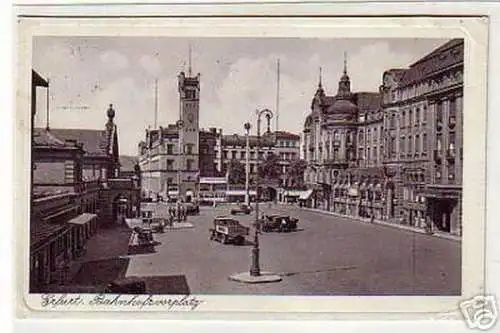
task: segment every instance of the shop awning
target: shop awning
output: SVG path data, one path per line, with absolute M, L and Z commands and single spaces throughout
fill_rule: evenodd
M 309 190 L 305 191 L 302 191 L 299 197 L 300 200 L 307 200 L 309 199 L 313 192 L 313 190 Z
M 246 195 L 246 191 L 244 190 L 227 190 L 226 192 L 226 196 L 244 196 Z M 256 191 L 254 190 L 250 190 L 249 193 L 249 195 L 256 195 Z
M 98 217 L 97 216 L 96 214 L 86 213 L 84 213 L 68 221 L 68 223 L 73 224 L 80 225 L 84 225 L 88 223 L 94 219 Z

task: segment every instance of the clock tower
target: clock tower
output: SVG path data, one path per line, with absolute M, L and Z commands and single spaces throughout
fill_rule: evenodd
M 179 164 L 181 172 L 179 190 L 179 197 L 186 202 L 191 201 L 197 197 L 198 187 L 199 163 L 199 107 L 200 85 L 200 73 L 192 77 L 190 68 L 187 76 L 183 71 L 178 76 L 179 104 L 180 119 L 182 124 L 179 131 L 179 146 L 181 154 L 179 157 Z

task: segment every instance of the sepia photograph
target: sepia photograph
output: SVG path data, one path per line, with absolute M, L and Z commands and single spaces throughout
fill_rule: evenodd
M 23 18 L 20 22 L 16 150 L 16 236 L 19 314 L 49 316 L 67 312 L 79 317 L 106 312 L 122 318 L 155 312 L 170 318 L 172 312 L 214 317 L 268 314 L 288 316 L 335 315 L 358 319 L 381 312 L 393 319 L 437 315 L 474 320 L 478 304 L 487 304 L 493 314 L 496 302 L 484 294 L 486 73 L 486 23 L 479 19 L 393 18 L 307 19 L 207 18 L 151 20 L 104 19 L 100 20 Z
M 464 39 L 379 39 L 222 38 L 41 36 L 33 38 L 32 73 L 31 199 L 29 293 L 54 293 L 317 295 L 461 295 L 461 274 Z

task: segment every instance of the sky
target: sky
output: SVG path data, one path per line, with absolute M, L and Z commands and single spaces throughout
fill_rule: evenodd
M 188 71 L 190 44 L 192 72 L 201 74 L 200 111 L 200 128 L 221 127 L 226 134 L 243 133 L 243 124 L 248 121 L 256 125 L 255 110 L 266 107 L 275 111 L 277 95 L 277 58 L 280 61 L 279 130 L 301 133 L 305 118 L 310 111 L 311 100 L 318 86 L 319 68 L 322 67 L 322 82 L 327 95 L 335 95 L 342 71 L 345 51 L 352 91 L 378 91 L 384 71 L 391 68 L 405 68 L 444 43 L 442 39 L 326 39 L 272 38 L 186 38 L 164 37 L 52 37 L 44 36 L 33 39 L 33 68 L 50 82 L 49 99 L 50 128 L 71 128 L 104 129 L 108 104 L 113 104 L 116 114 L 115 121 L 118 127 L 120 155 L 137 155 L 137 143 L 144 138 L 146 127 L 154 125 L 155 101 L 155 80 L 158 79 L 158 126 L 176 122 L 179 115 L 177 76 L 181 70 Z M 45 89 L 38 88 L 36 127 L 46 126 L 47 101 Z

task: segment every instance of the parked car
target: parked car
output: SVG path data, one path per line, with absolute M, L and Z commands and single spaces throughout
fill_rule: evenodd
M 240 224 L 240 222 L 230 217 L 223 216 L 219 216 L 214 219 L 213 224 L 213 228 L 209 228 L 210 236 L 210 240 L 214 240 L 224 243 L 222 244 L 233 243 L 239 245 L 244 244 L 245 238 L 249 233 L 249 227 L 244 226 Z
M 231 215 L 244 214 L 248 215 L 249 214 L 251 213 L 252 209 L 249 205 L 244 204 L 240 204 L 236 207 L 231 209 Z
M 191 202 L 185 204 L 186 213 L 189 215 L 195 215 L 199 214 L 200 210 L 198 203 Z
M 299 220 L 296 218 L 291 217 L 287 215 L 274 214 L 272 215 L 265 215 L 262 224 L 262 231 L 265 232 L 273 232 L 271 231 L 286 232 L 295 231 L 297 228 L 297 224 Z

